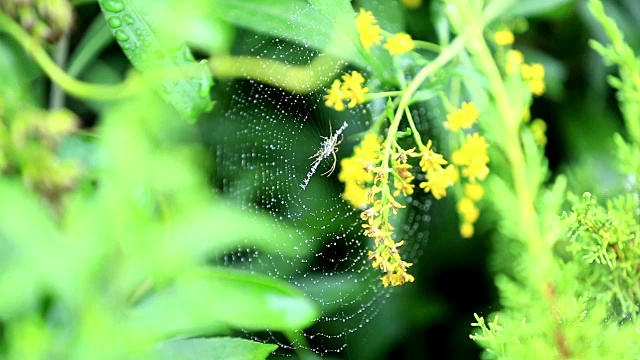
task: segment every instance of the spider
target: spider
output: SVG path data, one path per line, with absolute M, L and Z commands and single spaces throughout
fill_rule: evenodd
M 314 162 L 319 162 L 330 155 L 333 157 L 333 162 L 331 168 L 327 171 L 321 174 L 323 176 L 327 176 L 331 175 L 334 171 L 336 167 L 337 162 L 337 158 L 336 154 L 339 149 L 339 146 L 342 142 L 344 138 L 342 132 L 346 126 L 344 124 L 341 128 L 336 131 L 336 133 L 328 137 L 320 136 L 324 141 L 320 150 L 315 154 L 308 159 L 315 159 Z M 329 126 L 330 126 L 329 133 L 332 134 L 332 127 L 330 121 Z M 341 138 L 338 141 L 338 136 Z
M 345 121 L 342 126 L 332 135 L 328 137 L 321 136 L 324 141 L 317 153 L 310 157 L 309 159 L 314 159 L 311 168 L 300 187 L 305 189 L 320 163 L 324 159 L 331 155 L 333 158 L 333 163 L 330 169 L 326 172 L 322 174 L 328 176 L 335 170 L 337 159 L 336 153 L 340 144 L 342 143 L 343 138 L 342 131 L 348 126 Z M 330 124 L 330 134 L 331 132 L 331 122 Z M 340 135 L 340 140 L 337 139 Z

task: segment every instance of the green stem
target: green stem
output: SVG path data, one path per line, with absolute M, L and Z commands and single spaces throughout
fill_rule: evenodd
M 391 97 L 398 96 L 403 94 L 403 91 L 388 91 L 384 92 L 366 94 L 365 97 L 365 101 L 368 101 L 374 99 L 387 97 Z
M 418 132 L 413 119 L 411 113 L 407 107 L 405 110 L 405 114 L 409 123 L 409 125 L 412 131 L 414 138 L 415 141 L 418 146 L 419 150 L 420 149 L 424 148 L 424 145 L 422 141 L 421 142 L 421 137 L 419 133 Z
M 442 51 L 442 47 L 439 45 L 434 43 L 418 40 L 413 40 L 413 42 L 416 48 L 420 48 L 426 50 L 437 53 L 439 53 Z
M 389 127 L 382 166 L 389 169 L 389 162 L 391 155 L 391 148 L 392 144 L 395 140 L 399 125 L 404 113 L 407 108 L 412 96 L 426 79 L 431 75 L 444 66 L 460 52 L 464 49 L 464 40 L 465 36 L 462 35 L 457 38 L 431 62 L 420 70 L 404 92 L 400 100 L 394 119 Z
M 497 65 L 483 36 L 483 19 L 478 20 L 473 13 L 466 11 L 462 13 L 468 26 L 470 35 L 467 39 L 467 47 L 474 56 L 477 68 L 486 76 L 489 82 L 492 96 L 495 102 L 502 121 L 506 129 L 504 143 L 500 144 L 506 156 L 511 168 L 511 176 L 519 208 L 520 217 L 519 224 L 523 231 L 521 240 L 528 245 L 532 255 L 540 267 L 534 276 L 542 281 L 537 281 L 537 285 L 541 287 L 539 290 L 544 293 L 544 287 L 546 283 L 543 279 L 548 276 L 546 267 L 548 266 L 550 253 L 544 241 L 538 222 L 537 214 L 534 206 L 536 194 L 532 191 L 528 180 L 525 157 L 519 135 L 521 118 L 517 116 L 518 112 L 512 108 L 509 96 Z M 461 4 L 459 1 L 459 9 L 466 9 L 467 3 Z
M 296 94 L 308 94 L 324 83 L 327 79 L 331 78 L 337 73 L 340 60 L 325 53 L 325 56 L 318 56 L 308 65 L 289 65 L 275 60 L 244 56 L 218 56 L 209 58 L 209 66 L 213 75 L 223 78 L 244 78 L 251 79 L 280 88 Z
M 88 99 L 111 100 L 125 98 L 129 96 L 136 88 L 132 80 L 128 80 L 121 84 L 115 85 L 101 85 L 86 83 L 69 76 L 66 72 L 56 65 L 39 43 L 28 34 L 8 16 L 0 11 L 0 29 L 2 29 L 18 41 L 28 54 L 30 54 L 47 75 L 66 92 L 78 98 Z
M 56 64 L 62 68 L 66 66 L 69 47 L 69 32 L 67 31 L 62 37 L 56 46 L 55 49 L 54 57 Z M 65 99 L 65 95 L 61 88 L 54 82 L 51 86 L 49 101 L 49 108 L 53 110 L 54 109 L 64 108 Z

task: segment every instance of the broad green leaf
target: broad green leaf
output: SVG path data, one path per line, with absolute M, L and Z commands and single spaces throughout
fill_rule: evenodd
M 189 252 L 192 256 L 215 255 L 240 246 L 254 246 L 260 250 L 285 256 L 307 256 L 311 249 L 306 246 L 301 246 L 307 237 L 300 230 L 277 223 L 270 215 L 244 210 L 221 199 L 217 199 L 214 203 L 194 210 L 181 216 L 175 224 L 174 241 L 168 251 L 174 253 L 181 251 Z
M 198 64 L 186 44 L 164 33 L 162 25 L 157 23 L 158 19 L 154 17 L 152 5 L 161 6 L 147 1 L 139 2 L 128 0 L 99 0 L 100 7 L 115 38 L 127 57 L 138 71 L 151 77 L 153 82 L 158 82 L 153 78 L 162 74 L 168 74 L 167 78 L 156 85 L 156 89 L 163 99 L 172 105 L 183 118 L 191 122 L 195 121 L 199 115 L 212 109 L 213 103 L 210 98 L 210 89 L 213 83 L 208 66 L 204 63 Z
M 318 308 L 296 288 L 282 281 L 259 274 L 223 268 L 214 268 L 205 270 L 198 270 L 180 279 L 170 287 L 154 294 L 132 311 L 131 318 L 131 326 L 141 327 L 140 331 L 151 331 L 163 336 L 180 334 L 193 335 L 204 332 L 209 334 L 219 332 L 225 326 L 250 330 L 263 330 L 284 331 L 304 329 L 313 323 L 319 316 Z
M 259 33 L 274 37 L 279 37 L 332 55 L 362 67 L 366 66 L 367 62 L 358 52 L 359 42 L 355 28 L 353 9 L 346 12 L 346 1 L 334 0 L 329 4 L 325 4 L 319 1 L 315 1 L 311 4 L 300 0 L 285 1 L 277 0 L 218 0 L 223 18 L 235 25 L 252 30 Z M 336 7 L 330 5 L 334 3 Z
M 163 343 L 158 346 L 158 351 L 159 359 L 164 360 L 199 360 L 203 359 L 216 360 L 238 360 L 265 359 L 279 346 L 272 344 L 265 344 L 239 338 L 223 337 L 217 338 L 197 338 L 177 340 Z

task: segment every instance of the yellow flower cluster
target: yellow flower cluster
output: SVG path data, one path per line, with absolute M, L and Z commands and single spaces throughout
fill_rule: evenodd
M 382 30 L 371 12 L 360 8 L 359 14 L 356 17 L 355 21 L 357 30 L 359 34 L 360 40 L 365 50 L 369 51 L 371 46 L 380 44 L 382 40 Z M 411 51 L 415 46 L 411 36 L 405 33 L 399 33 L 387 38 L 383 47 L 389 51 L 391 55 L 399 55 Z
M 365 102 L 365 94 L 370 90 L 366 87 L 362 87 L 365 81 L 364 77 L 358 71 L 352 71 L 353 73 L 344 75 L 342 77 L 343 82 L 337 79 L 333 83 L 331 87 L 327 92 L 327 95 L 324 96 L 326 106 L 333 108 L 338 111 L 341 111 L 345 109 L 344 101 L 348 101 L 348 107 L 352 108 Z
M 503 46 L 510 45 L 514 43 L 515 38 L 513 33 L 509 30 L 499 30 L 501 31 L 497 31 L 494 35 L 494 40 L 496 44 Z
M 387 49 L 392 56 L 402 54 L 410 51 L 414 49 L 414 43 L 410 35 L 403 33 L 398 33 L 393 36 L 387 39 L 386 43 L 382 46 Z
M 372 262 L 372 267 L 380 269 L 386 274 L 380 278 L 384 286 L 395 286 L 414 281 L 414 277 L 406 272 L 412 264 L 402 260 L 397 248 L 404 244 L 404 240 L 397 242 L 393 239 L 394 229 L 389 220 L 391 214 L 397 214 L 398 210 L 405 207 L 394 199 L 400 194 L 409 195 L 413 193 L 414 186 L 411 182 L 414 178 L 410 171 L 411 166 L 407 162 L 409 157 L 416 157 L 421 156 L 412 149 L 405 151 L 401 149 L 393 154 L 392 167 L 386 167 L 383 160 L 382 146 L 377 136 L 373 134 L 367 134 L 359 146 L 355 147 L 353 157 L 341 160 L 341 171 L 338 179 L 346 184 L 343 198 L 349 201 L 353 206 L 363 209 L 368 206 L 360 215 L 363 221 L 364 235 L 374 239 L 375 250 L 368 252 L 368 257 Z M 395 191 L 392 196 L 389 184 L 389 173 L 394 179 L 394 185 Z
M 340 171 L 338 178 L 341 182 L 345 183 L 345 190 L 342 197 L 356 208 L 362 209 L 368 204 L 367 195 L 370 185 L 373 181 L 373 174 L 369 170 L 378 160 L 379 152 L 381 144 L 380 138 L 375 134 L 370 133 L 366 135 L 360 144 L 354 148 L 354 153 L 352 157 L 342 159 L 340 162 Z
M 543 66 L 538 63 L 530 64 L 523 64 L 521 67 L 521 74 L 523 79 L 527 81 L 529 86 L 531 90 L 534 95 L 539 96 L 543 94 L 545 90 L 545 84 L 544 80 L 545 74 L 545 70 Z
M 484 191 L 481 185 L 477 183 L 468 183 L 464 185 L 464 197 L 458 201 L 456 208 L 462 220 L 462 224 L 460 227 L 460 233 L 465 238 L 469 238 L 473 236 L 474 232 L 474 227 L 473 225 L 479 217 L 480 212 L 475 203 L 482 199 Z
M 425 192 L 431 192 L 435 199 L 440 199 L 447 196 L 446 189 L 454 184 L 459 178 L 458 172 L 453 165 L 443 166 L 448 163 L 442 155 L 432 150 L 432 142 L 430 139 L 426 146 L 422 149 L 421 154 L 420 166 L 422 170 L 426 175 L 426 181 L 420 183 L 419 186 L 424 189 Z
M 489 158 L 487 150 L 488 146 L 484 137 L 480 136 L 476 131 L 470 134 L 466 134 L 465 139 L 459 148 L 452 155 L 451 159 L 454 164 L 462 169 L 461 172 L 465 179 L 464 188 L 464 196 L 457 202 L 457 210 L 460 215 L 462 222 L 460 229 L 461 235 L 466 238 L 473 236 L 474 230 L 473 225 L 479 217 L 480 212 L 476 205 L 483 195 L 483 187 L 476 181 L 485 179 L 489 172 L 488 164 Z M 458 132 L 462 129 L 471 129 L 479 117 L 480 112 L 472 101 L 471 103 L 463 103 L 461 108 L 446 116 L 448 121 L 445 125 L 448 129 L 454 132 Z
M 488 145 L 483 136 L 480 136 L 477 132 L 472 134 L 467 134 L 465 140 L 459 149 L 453 153 L 452 158 L 453 163 L 459 166 L 465 166 L 462 169 L 462 174 L 471 181 L 474 182 L 478 179 L 483 180 L 486 178 L 489 172 L 487 165 L 489 158 L 487 151 Z
M 524 63 L 524 56 L 520 51 L 514 50 L 510 50 L 507 54 L 506 67 L 507 73 L 512 74 L 516 73 L 519 70 L 523 80 L 527 81 L 529 87 L 534 95 L 539 96 L 543 94 L 545 90 L 545 70 L 542 64 L 537 63 L 529 64 Z
M 371 12 L 361 8 L 360 9 L 359 13 L 356 17 L 355 21 L 357 30 L 359 34 L 361 43 L 366 51 L 368 51 L 372 45 L 380 45 L 382 37 L 381 32 L 383 31 L 377 23 L 377 21 Z
M 530 126 L 530 130 L 532 131 L 533 136 L 536 143 L 544 147 L 547 143 L 547 139 L 546 135 L 547 125 L 544 120 L 538 118 L 533 120 Z
M 462 129 L 470 129 L 477 120 L 480 114 L 480 113 L 475 104 L 476 103 L 470 102 L 472 103 L 463 102 L 461 109 L 457 110 L 451 114 L 447 115 L 447 120 L 444 124 L 444 126 L 454 132 L 456 132 Z

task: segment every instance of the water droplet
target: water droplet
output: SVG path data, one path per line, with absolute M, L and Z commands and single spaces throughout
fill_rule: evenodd
M 125 31 L 121 30 L 116 30 L 114 34 L 115 38 L 119 41 L 128 41 L 130 38 L 128 34 Z
M 113 16 L 108 19 L 108 23 L 111 28 L 118 28 L 122 26 L 122 20 L 117 16 Z
M 122 1 L 120 0 L 106 0 L 101 2 L 102 5 L 105 10 L 115 13 L 118 13 L 124 10 L 124 5 Z
M 128 25 L 133 25 L 135 22 L 134 18 L 132 16 L 128 15 L 124 15 L 123 18 L 125 24 Z

